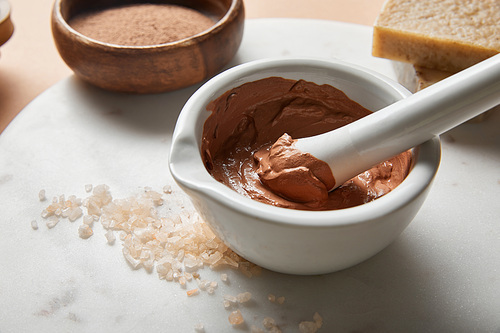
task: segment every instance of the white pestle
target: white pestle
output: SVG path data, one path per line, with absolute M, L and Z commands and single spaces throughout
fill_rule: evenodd
M 500 53 L 483 61 L 365 117 L 338 129 L 320 135 L 298 139 L 295 144 L 296 149 L 311 154 L 329 165 L 336 181 L 334 189 L 353 177 L 369 169 L 373 166 L 401 153 L 449 130 L 486 111 L 500 103 Z

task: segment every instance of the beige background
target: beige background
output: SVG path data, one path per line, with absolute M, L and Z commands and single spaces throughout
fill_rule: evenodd
M 10 40 L 0 48 L 0 133 L 9 123 L 33 98 L 63 78 L 72 73 L 59 56 L 53 42 L 50 27 L 50 16 L 53 0 L 10 0 L 11 8 L 11 18 L 15 27 L 14 33 Z M 274 17 L 310 18 L 332 20 L 367 25 L 372 25 L 385 0 L 245 0 L 246 18 Z

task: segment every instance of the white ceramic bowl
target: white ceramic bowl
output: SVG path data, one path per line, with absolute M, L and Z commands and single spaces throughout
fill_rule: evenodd
M 313 59 L 267 59 L 248 63 L 234 67 L 214 77 L 195 92 L 185 105 L 180 115 L 174 132 L 169 164 L 172 175 L 181 188 L 190 196 L 195 207 L 220 238 L 236 252 L 245 258 L 265 268 L 279 272 L 295 274 L 317 274 L 333 272 L 355 265 L 371 257 L 393 242 L 412 220 L 422 205 L 438 168 L 440 160 L 440 143 L 437 137 L 415 148 L 415 163 L 407 178 L 395 190 L 372 202 L 352 208 L 329 211 L 305 211 L 274 207 L 242 196 L 214 179 L 206 170 L 200 152 L 201 139 L 203 125 L 210 113 L 206 109 L 207 104 L 228 90 L 248 82 L 271 76 L 278 76 L 291 79 L 303 79 L 320 84 L 329 84 L 343 91 L 351 98 L 370 110 L 377 110 L 410 94 L 407 90 L 397 83 L 375 72 L 342 62 Z

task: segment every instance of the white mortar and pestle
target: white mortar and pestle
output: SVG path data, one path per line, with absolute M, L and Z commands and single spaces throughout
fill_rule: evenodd
M 185 105 L 178 119 L 172 141 L 169 166 L 174 179 L 189 196 L 199 213 L 219 237 L 239 255 L 265 268 L 283 273 L 300 274 L 317 274 L 333 272 L 355 265 L 373 256 L 394 241 L 413 219 L 424 202 L 439 166 L 440 156 L 439 130 L 417 140 L 413 138 L 409 143 L 420 144 L 412 150 L 414 163 L 407 177 L 397 188 L 374 201 L 351 208 L 328 211 L 304 211 L 276 207 L 256 201 L 238 194 L 212 177 L 205 168 L 200 151 L 203 124 L 210 114 L 206 109 L 207 104 L 229 90 L 245 83 L 268 77 L 277 76 L 289 79 L 302 79 L 319 84 L 329 84 L 343 91 L 350 98 L 370 110 L 380 110 L 400 100 L 405 101 L 410 97 L 423 99 L 427 96 L 413 95 L 399 84 L 375 72 L 343 62 L 314 59 L 266 59 L 237 66 L 215 76 L 194 93 Z M 366 144 L 360 151 L 378 159 L 382 154 L 374 154 Z M 376 130 L 368 130 L 369 142 L 380 133 Z M 449 99 L 441 102 L 447 111 L 451 103 Z M 439 85 L 435 89 L 447 88 L 446 82 Z M 318 154 L 311 149 L 307 152 Z M 324 156 L 318 157 L 328 162 Z M 461 118 L 458 123 L 467 120 Z

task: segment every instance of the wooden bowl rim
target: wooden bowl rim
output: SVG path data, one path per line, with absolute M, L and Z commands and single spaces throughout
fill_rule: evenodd
M 192 36 L 175 41 L 166 43 L 149 45 L 123 45 L 104 42 L 89 37 L 73 29 L 64 18 L 61 12 L 61 8 L 62 2 L 67 0 L 56 0 L 54 3 L 52 17 L 53 23 L 57 23 L 61 27 L 60 30 L 65 31 L 67 35 L 73 36 L 85 43 L 106 48 L 111 48 L 117 50 L 147 50 L 175 48 L 187 47 L 191 45 L 196 44 L 203 40 L 210 38 L 216 32 L 223 28 L 231 19 L 236 13 L 236 11 L 242 9 L 242 0 L 231 0 L 231 4 L 224 16 L 217 21 L 210 28 Z

